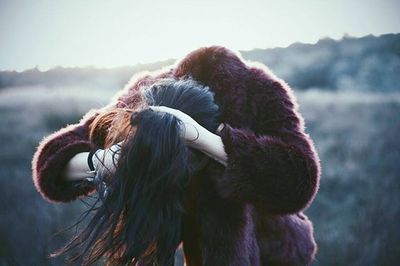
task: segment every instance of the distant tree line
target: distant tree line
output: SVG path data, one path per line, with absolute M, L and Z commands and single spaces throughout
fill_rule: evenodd
M 142 71 L 152 71 L 171 64 L 176 61 L 172 59 L 148 64 L 140 64 L 133 66 L 125 66 L 113 68 L 80 67 L 57 67 L 50 69 L 47 71 L 42 71 L 36 67 L 22 72 L 12 71 L 0 71 L 0 88 L 10 87 L 31 86 L 44 86 L 48 87 L 71 86 L 83 86 L 91 88 L 95 87 L 110 88 L 118 89 L 128 81 L 134 73 Z
M 258 49 L 242 52 L 243 57 L 249 60 L 262 62 L 270 68 L 278 77 L 282 78 L 294 88 L 303 90 L 311 88 L 316 88 L 328 90 L 387 91 L 400 91 L 400 34 L 387 34 L 376 37 L 371 35 L 360 38 L 346 36 L 338 41 L 328 38 L 322 39 L 315 44 L 295 43 L 286 48 Z M 36 68 L 21 72 L 11 71 L 0 72 L 0 88 L 18 86 L 42 85 L 46 86 L 73 85 L 85 85 L 118 88 L 128 81 L 132 74 L 145 70 L 153 70 L 174 63 L 172 59 L 167 61 L 108 69 L 101 69 L 92 67 L 78 68 L 71 68 L 57 67 L 44 72 Z
M 396 91 L 400 90 L 400 34 L 387 34 L 377 37 L 370 35 L 360 38 L 355 38 L 347 36 L 338 41 L 328 38 L 322 39 L 314 45 L 310 44 L 295 43 L 286 48 L 278 48 L 262 50 L 254 50 L 242 53 L 245 58 L 250 60 L 259 61 L 270 67 L 275 74 L 283 79 L 295 88 L 300 89 L 317 88 L 329 90 L 356 90 L 379 91 Z

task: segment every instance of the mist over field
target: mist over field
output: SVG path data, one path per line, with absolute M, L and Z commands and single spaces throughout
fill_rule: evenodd
M 400 140 L 400 33 L 377 37 L 371 36 L 357 39 L 349 37 L 339 41 L 325 39 L 314 45 L 295 44 L 287 48 L 248 51 L 243 53 L 244 58 L 263 62 L 292 86 L 300 104 L 300 111 L 305 118 L 307 132 L 313 138 L 322 163 L 322 173 L 320 190 L 315 200 L 306 213 L 314 223 L 315 235 L 319 248 L 315 265 L 397 265 L 400 258 Z M 0 73 L 0 200 L 0 265 L 63 265 L 62 258 L 48 259 L 47 255 L 64 244 L 70 235 L 58 236 L 50 240 L 52 234 L 73 224 L 86 207 L 80 200 L 70 204 L 50 204 L 43 200 L 33 186 L 31 174 L 31 160 L 36 147 L 42 138 L 69 124 L 76 123 L 89 109 L 103 107 L 133 73 L 142 70 L 153 70 L 175 62 L 171 60 L 153 64 L 113 69 L 74 69 L 58 68 L 43 72 L 36 69 L 23 72 L 4 71 Z

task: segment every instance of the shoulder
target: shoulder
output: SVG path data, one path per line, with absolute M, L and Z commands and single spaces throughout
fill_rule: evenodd
M 129 105 L 140 100 L 140 88 L 150 85 L 162 79 L 166 78 L 183 79 L 190 78 L 207 86 L 214 92 L 216 101 L 223 111 L 222 117 L 228 122 L 233 123 L 238 125 L 249 124 L 250 120 L 256 121 L 256 116 L 259 116 L 261 112 L 260 108 L 273 99 L 275 103 L 281 102 L 288 103 L 286 107 L 293 108 L 292 104 L 293 100 L 290 89 L 285 82 L 279 79 L 263 64 L 255 62 L 251 62 L 244 59 L 239 52 L 231 50 L 222 46 L 211 46 L 207 47 L 202 47 L 191 52 L 173 65 L 166 67 L 155 72 L 148 72 L 136 74 L 118 96 L 116 100 L 119 106 Z M 272 112 L 276 114 L 283 106 L 269 105 L 268 112 Z
M 293 110 L 297 108 L 296 100 L 290 87 L 282 80 L 275 76 L 267 66 L 258 62 L 252 62 L 244 59 L 239 52 L 235 52 L 224 47 L 218 46 L 213 46 L 209 47 L 202 47 L 190 53 L 179 62 L 177 64 L 174 70 L 174 75 L 179 78 L 184 77 L 190 77 L 208 86 L 215 94 L 215 99 L 222 108 L 224 120 L 234 125 L 239 126 L 258 127 L 267 121 L 296 116 Z
M 284 97 L 286 93 L 291 91 L 289 87 L 284 81 L 276 77 L 268 67 L 262 63 L 245 60 L 240 53 L 221 46 L 211 46 L 209 47 L 203 47 L 193 51 L 176 64 L 173 71 L 173 75 L 177 78 L 182 78 L 189 77 L 206 85 L 216 92 L 233 93 L 242 97 L 248 94 L 265 94 L 280 96 Z
M 279 81 L 279 79 L 272 73 L 268 67 L 261 63 L 245 60 L 238 51 L 234 51 L 222 46 L 211 46 L 207 47 L 202 47 L 191 52 L 178 62 L 177 63 L 174 70 L 174 75 L 177 77 L 182 77 L 190 75 L 196 79 L 206 80 L 205 81 L 223 77 L 237 80 L 245 78 L 248 79 L 255 79 L 267 81 Z
M 178 62 L 175 71 L 175 76 L 182 76 L 188 73 L 195 74 L 201 74 L 197 72 L 199 71 L 207 72 L 207 70 L 215 70 L 212 72 L 224 72 L 228 70 L 235 72 L 236 71 L 240 71 L 240 68 L 245 68 L 245 64 L 243 59 L 239 53 L 222 46 L 211 46 L 207 47 L 202 47 L 191 52 Z
M 224 87 L 228 84 L 239 81 L 250 74 L 248 65 L 238 52 L 233 51 L 221 46 L 212 46 L 208 47 L 202 47 L 190 53 L 177 63 L 174 70 L 174 74 L 176 78 L 190 77 L 211 87 L 215 90 L 221 89 L 221 86 Z

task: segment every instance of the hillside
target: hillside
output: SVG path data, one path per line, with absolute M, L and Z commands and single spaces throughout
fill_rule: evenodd
M 318 88 L 326 90 L 386 91 L 400 91 L 400 34 L 387 34 L 376 37 L 371 35 L 360 38 L 346 37 L 340 40 L 322 39 L 315 44 L 296 43 L 284 48 L 260 49 L 242 52 L 243 57 L 249 60 L 262 62 L 270 68 L 276 74 L 296 89 L 304 90 L 311 88 Z M 107 69 L 101 69 L 92 67 L 80 68 L 71 68 L 59 67 L 43 72 L 36 68 L 21 72 L 11 71 L 0 72 L 0 88 L 20 86 L 30 86 L 34 85 L 46 87 L 83 85 L 91 87 L 100 87 L 113 89 L 118 88 L 125 84 L 134 73 L 145 70 L 154 70 L 172 63 L 176 61 L 171 59 L 150 64 L 144 64 Z
M 323 39 L 315 44 L 309 44 L 295 43 L 286 48 L 279 48 L 260 50 L 254 50 L 242 53 L 245 58 L 250 60 L 259 61 L 270 67 L 278 76 L 282 78 L 295 88 L 301 89 L 316 88 L 321 88 L 327 90 L 346 90 L 369 91 L 400 91 L 400 34 L 388 34 L 377 37 L 371 35 L 360 38 L 346 37 L 337 41 L 329 38 Z

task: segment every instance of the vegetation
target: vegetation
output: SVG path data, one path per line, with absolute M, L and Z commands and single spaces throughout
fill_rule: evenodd
M 338 41 L 327 38 L 321 40 L 315 44 L 295 43 L 286 48 L 258 49 L 242 52 L 243 57 L 249 60 L 262 62 L 273 70 L 276 75 L 282 78 L 296 89 L 303 90 L 313 88 L 328 90 L 383 91 L 400 91 L 400 34 L 387 34 L 377 37 L 371 35 L 360 38 L 355 38 L 347 36 Z M 141 64 L 134 66 L 128 66 L 111 69 L 100 69 L 92 67 L 80 68 L 68 68 L 58 67 L 42 73 L 37 67 L 23 72 L 7 71 L 0 72 L 0 88 L 14 86 L 41 85 L 48 86 L 73 85 L 108 88 L 118 88 L 128 80 L 133 73 L 145 70 L 154 70 L 174 63 L 173 59 L 149 64 Z
M 355 85 L 360 80 L 360 86 L 346 87 L 340 81 L 339 74 L 323 68 L 316 68 L 308 75 L 327 77 L 326 72 L 335 77 L 327 83 L 315 83 L 323 89 L 296 90 L 302 113 L 305 117 L 308 132 L 314 140 L 322 163 L 323 171 L 320 189 L 315 201 L 306 212 L 314 222 L 315 234 L 319 249 L 315 265 L 397 265 L 400 258 L 400 232 L 398 224 L 400 217 L 400 202 L 398 194 L 400 190 L 400 142 L 397 137 L 400 130 L 400 95 L 398 83 L 389 85 L 400 78 L 397 63 L 390 67 L 391 62 L 399 62 L 399 35 L 389 35 L 382 38 L 397 38 L 396 48 L 386 52 L 381 44 L 372 45 L 374 37 L 360 38 L 372 42 L 362 49 L 364 57 L 389 58 L 384 64 L 380 61 L 381 68 L 376 67 L 385 78 L 373 86 L 361 88 L 360 74 L 364 64 L 354 66 L 354 72 L 345 71 Z M 44 137 L 69 123 L 76 123 L 89 109 L 104 106 L 124 81 L 109 80 L 91 84 L 89 79 L 75 83 L 50 82 L 45 75 L 28 86 L 10 87 L 1 73 L 0 83 L 8 85 L 0 91 L 0 195 L 0 265 L 63 265 L 62 259 L 48 259 L 47 255 L 64 244 L 70 235 L 66 234 L 49 239 L 52 234 L 74 223 L 85 208 L 84 203 L 77 201 L 71 204 L 51 204 L 44 201 L 34 188 L 31 176 L 30 162 L 38 142 Z M 301 64 L 304 53 L 298 50 L 292 54 L 300 54 L 299 59 L 290 61 L 290 49 L 300 49 L 303 45 L 294 45 L 288 48 L 274 51 L 281 54 L 281 60 Z M 294 70 L 288 77 L 298 77 L 288 82 L 302 88 L 301 74 L 309 73 L 303 69 Z M 324 39 L 314 47 L 317 51 L 321 45 L 340 47 L 342 43 Z M 350 58 L 356 58 L 358 47 L 348 51 Z M 329 57 L 325 59 L 335 65 L 338 57 Z M 260 61 L 264 61 L 263 52 L 258 50 Z M 358 41 L 343 39 L 346 44 Z M 367 74 L 366 80 L 375 78 Z M 280 76 L 276 62 L 275 71 Z

